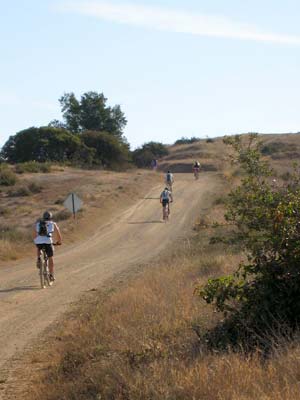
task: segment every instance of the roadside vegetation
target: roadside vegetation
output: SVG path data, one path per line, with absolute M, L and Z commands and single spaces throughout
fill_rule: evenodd
M 212 198 L 210 210 L 200 215 L 195 224 L 193 237 L 175 245 L 173 250 L 159 261 L 149 266 L 126 283 L 113 284 L 107 289 L 94 290 L 86 298 L 86 302 L 76 307 L 63 324 L 49 339 L 47 351 L 31 355 L 30 362 L 35 371 L 32 375 L 26 399 L 44 398 L 48 400 L 61 399 L 186 399 L 231 400 L 260 398 L 274 400 L 299 398 L 299 360 L 300 348 L 298 330 L 298 247 L 298 172 L 291 169 L 289 181 L 274 178 L 266 160 L 261 160 L 255 136 L 251 136 L 246 148 L 238 137 L 227 140 L 235 149 L 241 169 L 237 175 L 237 164 L 224 172 L 224 189 Z M 227 197 L 229 188 L 235 186 Z

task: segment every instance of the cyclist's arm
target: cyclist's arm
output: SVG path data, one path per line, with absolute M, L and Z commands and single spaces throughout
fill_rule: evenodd
M 62 238 L 60 230 L 56 223 L 54 223 L 54 233 L 58 243 L 61 244 L 62 242 Z

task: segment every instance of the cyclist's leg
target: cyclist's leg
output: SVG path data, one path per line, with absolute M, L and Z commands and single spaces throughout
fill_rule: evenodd
M 49 257 L 49 269 L 50 275 L 51 273 L 54 277 L 54 263 L 53 256 L 51 257 Z
M 48 257 L 49 269 L 50 274 L 54 276 L 54 259 L 53 261 L 54 252 L 53 245 L 47 245 L 46 249 L 46 253 Z
M 41 249 L 39 245 L 36 245 L 37 255 L 37 259 L 36 264 L 37 268 L 40 268 L 41 266 Z

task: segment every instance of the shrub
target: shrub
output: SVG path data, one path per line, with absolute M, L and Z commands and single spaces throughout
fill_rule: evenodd
M 71 133 L 64 129 L 49 127 L 42 127 L 38 128 L 32 127 L 17 133 L 9 138 L 2 148 L 1 155 L 10 162 L 17 163 L 25 163 L 29 161 L 35 161 L 41 163 L 48 161 L 57 161 L 62 162 L 70 160 L 77 151 L 82 147 L 82 143 L 79 137 Z M 25 167 L 31 167 L 35 164 L 29 164 Z
M 30 192 L 34 194 L 39 193 L 42 191 L 43 187 L 43 186 L 35 182 L 31 182 L 28 186 L 28 188 L 30 191 Z
M 39 172 L 45 173 L 49 173 L 51 170 L 51 164 L 47 162 L 41 163 L 43 162 L 29 161 L 27 162 L 17 164 L 15 168 L 16 172 L 17 173 L 21 174 L 26 172 L 29 173 L 41 173 Z
M 0 185 L 7 186 L 14 186 L 17 181 L 17 177 L 15 173 L 5 165 L 0 165 Z
M 173 144 L 177 145 L 186 144 L 191 144 L 195 142 L 199 141 L 202 139 L 195 137 L 188 138 L 186 137 L 182 137 L 182 138 L 174 142 L 176 143 Z
M 8 196 L 13 197 L 19 197 L 28 196 L 32 193 L 31 192 L 28 187 L 22 186 L 18 188 L 17 188 L 14 190 L 9 190 L 8 192 Z
M 236 226 L 236 231 L 233 235 L 241 244 L 249 262 L 241 263 L 237 271 L 231 275 L 209 280 L 205 287 L 198 288 L 198 292 L 208 304 L 213 303 L 218 310 L 224 313 L 228 317 L 222 325 L 217 328 L 217 342 L 223 344 L 229 341 L 233 344 L 239 344 L 242 340 L 244 346 L 261 345 L 266 346 L 266 337 L 276 330 L 282 323 L 292 329 L 296 329 L 300 322 L 300 195 L 299 174 L 296 170 L 288 183 L 281 186 L 276 182 L 272 180 L 272 171 L 268 164 L 260 160 L 260 148 L 256 141 L 256 135 L 250 135 L 250 143 L 245 147 L 240 137 L 230 138 L 225 141 L 237 151 L 237 160 L 246 174 L 240 186 L 233 190 L 229 195 L 227 212 L 225 216 L 227 221 Z
M 261 146 L 260 150 L 261 154 L 266 155 L 271 155 L 275 153 L 279 153 L 289 151 L 294 150 L 294 145 L 291 144 L 278 141 L 275 141 Z
M 53 214 L 53 220 L 59 222 L 57 221 L 61 221 L 69 219 L 72 215 L 72 213 L 70 211 L 66 210 L 60 210 L 62 211 L 58 211 L 58 212 Z
M 168 154 L 169 153 L 167 147 L 161 143 L 157 142 L 148 142 L 150 143 L 146 143 L 141 147 L 137 149 L 132 152 L 132 157 L 134 162 L 137 166 L 141 168 L 146 167 L 150 167 L 151 165 L 151 161 L 158 158 L 162 157 Z

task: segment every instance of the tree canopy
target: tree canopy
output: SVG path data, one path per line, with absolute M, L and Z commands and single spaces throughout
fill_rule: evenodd
M 24 162 L 33 160 L 41 162 L 48 161 L 64 161 L 72 159 L 76 152 L 80 151 L 82 149 L 83 145 L 79 137 L 63 129 L 51 127 L 32 127 L 19 132 L 15 135 L 10 137 L 3 147 L 1 153 L 3 158 L 9 162 Z
M 81 133 L 88 130 L 106 132 L 115 136 L 121 139 L 123 134 L 123 130 L 127 123 L 126 117 L 122 111 L 120 105 L 116 105 L 112 107 L 107 105 L 107 98 L 101 93 L 91 91 L 83 94 L 79 101 L 73 93 L 66 93 L 59 99 L 62 109 L 64 123 L 61 123 L 57 120 L 50 122 L 51 126 L 60 127 L 64 127 L 72 133 Z

